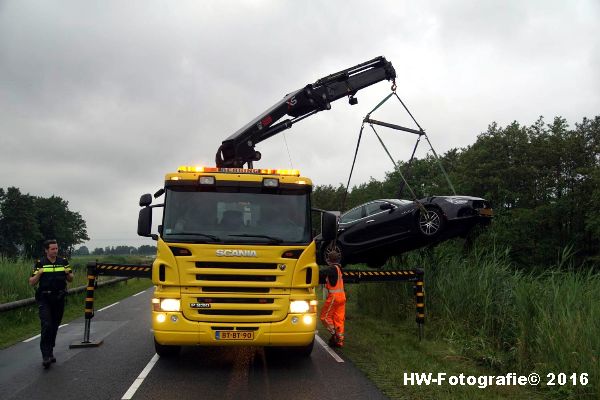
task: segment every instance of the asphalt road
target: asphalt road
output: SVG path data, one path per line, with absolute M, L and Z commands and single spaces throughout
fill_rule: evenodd
M 283 400 L 306 399 L 382 399 L 386 398 L 368 379 L 347 360 L 338 356 L 321 341 L 317 340 L 311 358 L 303 359 L 266 355 L 263 349 L 258 347 L 184 348 L 176 359 L 162 359 L 155 354 L 150 326 L 149 304 L 152 288 L 142 293 L 128 298 L 104 310 L 98 310 L 93 320 L 90 339 L 103 340 L 103 344 L 95 348 L 69 349 L 69 344 L 83 340 L 83 317 L 59 329 L 55 354 L 58 361 L 48 370 L 42 369 L 38 338 L 20 343 L 0 351 L 0 399 L 79 399 L 236 399 L 272 399 Z

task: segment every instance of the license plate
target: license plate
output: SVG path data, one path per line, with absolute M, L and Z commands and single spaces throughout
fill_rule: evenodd
M 492 209 L 479 209 L 479 214 L 482 216 L 493 216 L 493 212 Z
M 215 339 L 218 340 L 254 340 L 254 331 L 215 331 Z

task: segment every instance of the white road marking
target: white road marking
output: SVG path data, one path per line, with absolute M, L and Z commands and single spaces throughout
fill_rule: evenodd
M 98 310 L 97 311 L 99 312 L 105 310 L 118 304 L 120 303 L 118 302 L 116 302 L 112 304 L 102 308 Z
M 130 400 L 141 385 L 158 360 L 160 355 L 155 354 L 140 374 L 135 380 L 120 400 Z
M 39 334 L 25 340 L 23 340 L 23 343 L 27 343 L 36 339 L 40 337 L 42 335 L 40 334 Z M 67 324 L 63 324 L 59 326 L 59 329 L 63 327 L 68 325 L 68 322 Z
M 42 335 L 40 334 L 37 335 L 22 341 L 24 342 L 25 343 L 26 343 L 34 340 L 40 337 Z
M 344 361 L 341 357 L 328 346 L 319 335 L 315 335 L 316 340 L 338 363 L 343 363 Z
M 137 296 L 145 292 L 147 290 L 143 290 L 145 291 L 142 291 L 138 293 L 133 295 L 133 297 Z

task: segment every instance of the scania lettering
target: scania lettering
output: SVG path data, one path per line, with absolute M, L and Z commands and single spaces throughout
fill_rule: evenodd
M 218 249 L 220 250 L 216 250 L 216 255 L 222 257 L 257 257 L 257 254 L 255 250 L 228 250 Z

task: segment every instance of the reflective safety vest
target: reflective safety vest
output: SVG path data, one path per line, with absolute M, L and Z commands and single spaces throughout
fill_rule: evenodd
M 53 264 L 47 257 L 43 257 L 43 258 L 36 260 L 33 270 L 32 275 L 33 276 L 38 273 L 41 268 L 43 271 L 39 281 L 38 291 L 61 291 L 66 289 L 66 274 L 72 271 L 67 260 L 63 258 L 58 257 Z
M 337 275 L 337 281 L 335 285 L 331 285 L 329 281 L 329 277 L 326 278 L 326 289 L 327 289 L 329 293 L 339 293 L 344 292 L 344 287 L 341 269 L 338 265 L 333 265 L 336 269 Z

